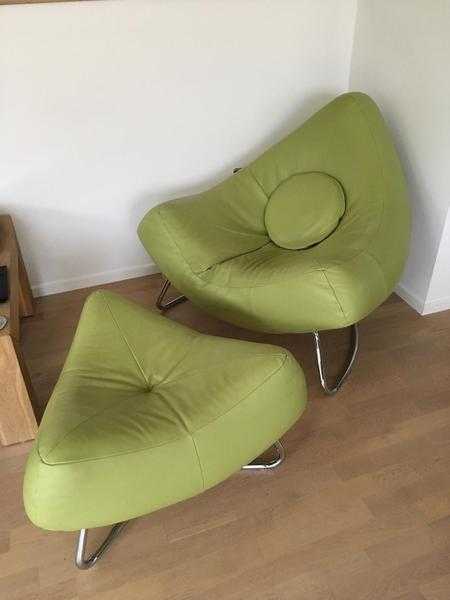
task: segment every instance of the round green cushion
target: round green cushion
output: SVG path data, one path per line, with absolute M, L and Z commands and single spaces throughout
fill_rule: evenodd
M 315 172 L 294 175 L 281 183 L 272 194 L 266 207 L 265 214 L 265 224 L 270 238 L 278 246 L 288 249 L 301 249 L 306 248 L 321 241 L 330 235 L 336 228 L 345 211 L 345 196 L 342 187 L 338 181 L 325 173 Z

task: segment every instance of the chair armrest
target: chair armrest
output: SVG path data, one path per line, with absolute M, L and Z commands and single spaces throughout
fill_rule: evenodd
M 203 193 L 170 201 L 157 206 L 149 211 L 140 224 L 138 231 L 141 241 L 160 267 L 164 270 L 164 263 L 183 260 L 193 273 L 200 273 L 220 262 L 257 249 L 269 241 L 264 223 L 264 213 L 267 197 L 248 170 L 243 169 L 217 186 Z

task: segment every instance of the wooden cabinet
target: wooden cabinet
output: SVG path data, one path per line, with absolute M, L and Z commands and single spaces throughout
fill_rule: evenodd
M 32 439 L 36 437 L 37 425 L 31 403 L 32 389 L 30 379 L 20 349 L 20 318 L 33 315 L 33 298 L 28 278 L 15 232 L 13 221 L 9 215 L 0 215 L 0 265 L 8 266 L 9 294 L 9 301 L 0 304 L 0 314 L 8 318 L 8 323 L 0 332 L 0 442 L 3 446 Z

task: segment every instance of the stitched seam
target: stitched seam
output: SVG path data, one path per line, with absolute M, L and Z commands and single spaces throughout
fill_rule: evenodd
M 114 314 L 107 300 L 102 292 L 100 292 L 103 300 L 110 313 L 112 319 L 118 331 L 126 345 L 130 353 L 142 375 L 144 381 L 150 389 L 151 387 L 149 382 L 145 374 L 144 370 L 137 357 L 133 349 L 121 328 L 118 323 Z
M 389 294 L 389 288 L 387 284 L 385 275 L 383 270 L 378 260 L 371 252 L 367 251 L 366 250 L 366 254 L 372 258 L 372 259 L 376 264 L 380 270 L 382 277 L 385 289 L 385 294 Z
M 256 249 L 244 252 L 228 259 L 211 264 L 209 267 L 203 268 L 199 271 L 194 271 L 192 267 L 185 257 L 178 243 L 172 234 L 161 209 L 157 209 L 157 213 L 163 225 L 167 235 L 170 239 L 176 248 L 178 253 L 183 260 L 186 265 L 191 273 L 200 281 L 205 282 L 199 277 L 199 273 L 207 271 L 218 264 L 222 264 L 222 263 L 237 257 L 253 252 L 270 243 L 270 240 L 264 243 Z M 250 170 L 249 168 L 248 171 L 254 181 L 260 189 L 268 202 L 267 194 L 264 191 L 261 185 Z
M 264 189 L 262 185 L 252 171 L 250 165 L 247 170 L 251 176 L 254 181 L 260 189 L 262 193 L 265 197 L 268 203 L 269 197 Z
M 103 293 L 99 290 L 99 294 L 108 309 L 112 319 L 122 339 L 125 343 L 141 373 L 147 386 L 150 388 L 150 385 L 141 366 L 136 357 L 132 349 L 123 333 L 116 320 L 110 306 Z M 90 420 L 111 409 L 110 404 L 109 406 L 88 417 L 79 423 L 64 435 L 47 453 L 49 455 L 69 436 L 80 427 Z M 126 398 L 121 398 L 120 400 L 114 403 L 114 407 L 122 403 Z
M 190 272 L 197 280 L 205 285 L 205 280 L 199 275 L 207 272 L 218 265 L 222 264 L 245 255 L 250 254 L 258 250 L 271 243 L 270 239 L 261 244 L 258 248 L 253 249 L 222 260 L 203 268 L 198 272 L 193 270 L 190 264 L 184 256 L 178 243 L 172 235 L 169 227 L 161 211 L 158 210 L 157 212 L 167 235 Z
M 191 439 L 194 447 L 195 453 L 197 457 L 199 467 L 202 479 L 202 485 L 203 491 L 205 488 L 205 479 L 203 467 L 201 462 L 198 448 L 195 440 L 191 434 Z
M 192 268 L 190 264 L 186 259 L 183 254 L 180 247 L 179 247 L 178 243 L 172 235 L 164 217 L 163 216 L 162 210 L 158 209 L 157 212 L 158 215 L 167 235 L 176 249 L 179 255 L 188 268 L 188 269 L 193 275 L 199 279 L 198 275 Z
M 261 382 L 252 390 L 247 394 L 240 400 L 219 416 L 206 423 L 200 427 L 194 430 L 192 433 L 197 433 L 210 425 L 215 422 L 221 419 L 238 406 L 253 394 L 259 390 L 266 383 L 282 369 L 287 361 L 288 355 L 286 354 L 281 364 Z
M 323 269 L 322 272 L 328 285 L 332 291 L 336 301 L 342 313 L 345 320 L 345 321 L 349 321 L 338 298 L 336 291 L 333 286 L 330 282 L 329 280 L 325 269 Z
M 181 357 L 179 361 L 173 366 L 162 380 L 158 383 L 153 386 L 155 390 L 161 386 L 167 383 L 170 376 L 186 359 L 192 350 L 193 344 L 199 340 L 202 334 L 196 333 L 195 334 L 190 341 L 190 342 L 187 346 L 185 354 Z
M 175 419 L 182 428 L 190 435 L 190 432 L 188 427 L 187 424 L 182 417 L 167 400 L 166 397 L 157 391 L 154 393 L 157 394 L 159 398 L 160 398 L 168 410 L 175 418 Z
M 83 462 L 93 462 L 130 454 L 156 449 L 179 441 L 190 436 L 187 431 L 185 436 L 180 435 L 162 443 L 144 447 L 136 450 L 129 450 L 117 452 L 105 455 L 100 457 L 69 460 L 54 463 L 48 462 L 42 457 L 41 452 L 39 447 L 37 447 L 37 451 L 39 455 L 40 460 L 49 467 L 67 464 L 75 464 Z
M 207 269 L 201 272 L 202 274 L 206 273 L 211 270 L 215 267 L 226 264 L 228 262 L 230 262 L 238 258 L 252 254 L 257 251 L 262 249 L 274 243 L 272 241 L 269 237 L 268 240 L 261 245 L 261 246 L 256 249 L 250 250 L 242 253 L 233 257 L 224 259 L 216 263 Z
M 49 463 L 44 460 L 41 455 L 38 447 L 38 453 L 41 461 L 48 466 L 57 466 L 63 464 L 75 464 L 81 462 L 94 462 L 111 458 L 117 456 L 132 454 L 143 452 L 171 444 L 182 439 L 186 436 L 180 436 L 156 446 L 149 446 L 135 450 L 126 451 L 119 453 L 111 454 L 100 457 L 73 460 L 56 463 Z M 191 436 L 204 428 L 221 419 L 230 412 L 246 400 L 257 391 L 283 368 L 289 356 L 286 354 L 281 365 L 278 367 L 253 389 L 225 412 L 197 429 L 186 433 Z
M 246 289 L 250 290 L 260 288 L 271 287 L 269 286 L 277 285 L 294 280 L 298 280 L 299 276 L 299 273 L 274 281 L 268 283 L 264 283 L 257 285 L 226 285 L 210 282 L 202 278 L 198 278 L 205 283 L 205 285 L 216 288 L 221 289 Z M 319 268 L 307 270 L 300 274 L 301 277 L 312 274 L 323 269 Z M 292 250 L 292 252 L 302 252 L 297 250 Z
M 69 436 L 80 427 L 89 421 L 95 418 L 105 412 L 110 411 L 112 407 L 110 404 L 108 407 L 101 410 L 91 415 L 83 420 L 70 430 L 61 438 L 57 442 L 48 452 L 47 450 L 47 455 L 49 455 Z M 124 402 L 126 398 L 122 398 L 112 404 L 114 408 Z M 38 440 L 38 452 L 40 456 L 39 439 Z M 51 464 L 50 462 L 45 464 Z
M 175 379 L 169 380 L 166 379 L 157 386 L 159 388 L 166 386 L 169 386 L 180 381 L 184 381 L 186 379 L 190 377 L 194 377 L 206 372 L 210 372 L 212 370 L 221 368 L 222 365 L 219 363 L 213 364 L 215 365 L 210 365 L 206 368 L 200 369 L 193 369 L 185 372 L 179 377 Z M 244 361 L 249 362 L 254 359 L 267 358 L 267 356 L 284 359 L 285 353 L 277 353 L 275 354 L 256 354 L 250 357 L 244 358 L 243 357 L 229 360 L 228 359 L 227 364 L 235 362 L 241 363 Z

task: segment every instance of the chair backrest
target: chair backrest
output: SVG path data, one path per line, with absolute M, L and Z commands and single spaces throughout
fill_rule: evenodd
M 337 228 L 332 235 L 319 244 L 305 251 L 313 253 L 319 260 L 329 262 L 338 256 L 340 261 L 350 259 L 363 251 L 371 254 L 381 267 L 388 287 L 394 285 L 405 258 L 409 241 L 410 220 L 406 186 L 401 166 L 387 127 L 377 106 L 367 95 L 360 93 L 349 93 L 340 96 L 323 108 L 290 135 L 267 151 L 248 167 L 268 199 L 280 183 L 295 174 L 314 171 L 324 172 L 340 182 L 345 192 L 346 210 Z

